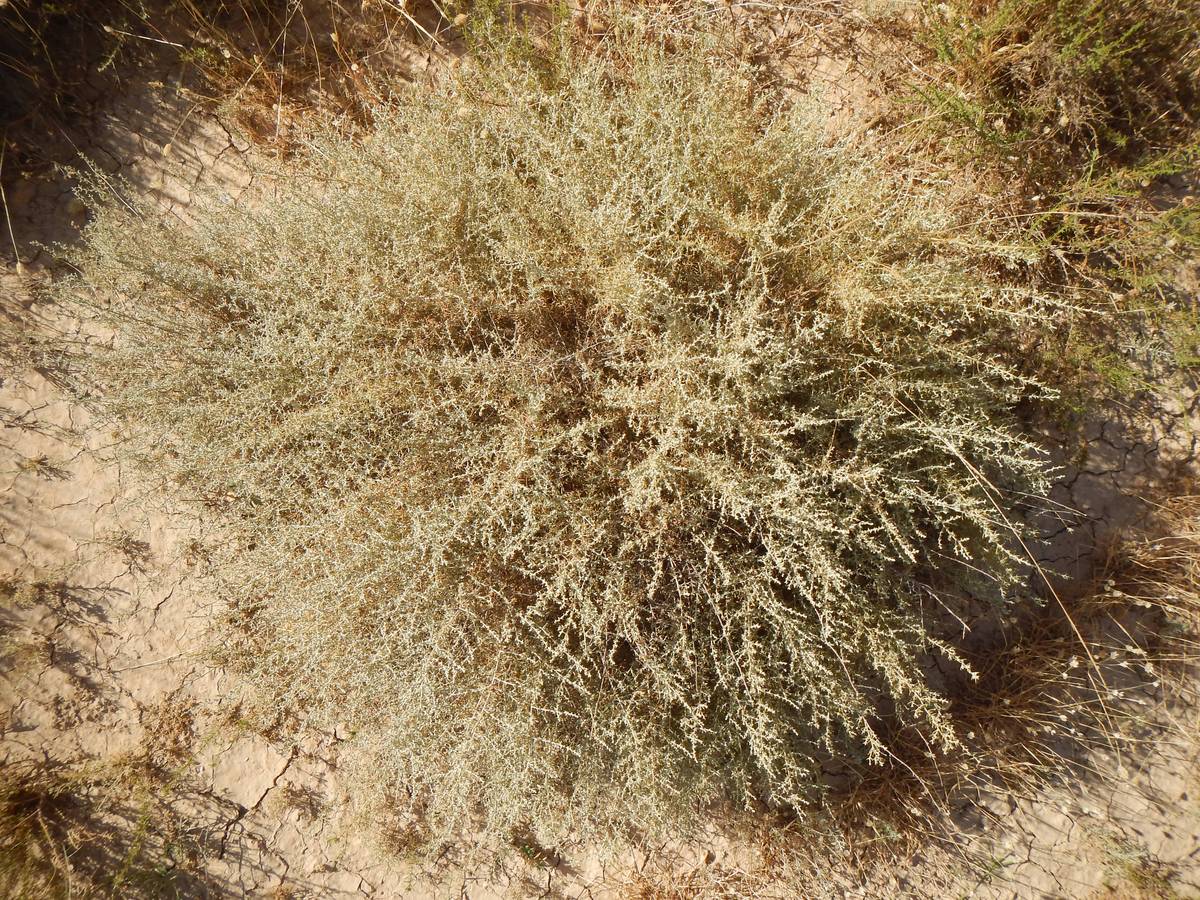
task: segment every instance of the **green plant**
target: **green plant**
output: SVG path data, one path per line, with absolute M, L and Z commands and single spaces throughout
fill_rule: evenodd
M 684 826 L 697 801 L 799 808 L 816 795 L 820 759 L 834 751 L 883 766 L 895 727 L 919 728 L 933 749 L 956 745 L 955 724 L 923 667 L 930 654 L 958 658 L 937 620 L 969 595 L 1002 605 L 1018 596 L 1009 489 L 1036 496 L 1045 487 L 1041 461 L 1012 416 L 1015 404 L 1044 394 L 1019 374 L 1024 341 L 1053 329 L 1061 311 L 1003 277 L 1012 260 L 977 234 L 937 185 L 883 171 L 868 153 L 828 142 L 813 116 L 754 85 L 751 71 L 677 39 L 674 51 L 631 33 L 586 53 L 564 42 L 483 58 L 432 90 L 402 90 L 366 135 L 318 134 L 305 156 L 274 170 L 275 190 L 243 204 L 210 196 L 181 228 L 96 180 L 89 200 L 98 213 L 61 296 L 88 309 L 118 336 L 79 357 L 102 412 L 138 423 L 141 459 L 226 514 L 231 544 L 217 571 L 229 601 L 224 650 L 276 703 L 356 734 L 362 793 L 404 784 L 432 826 L 449 829 L 480 814 L 495 835 L 521 829 L 549 845 L 562 832 Z

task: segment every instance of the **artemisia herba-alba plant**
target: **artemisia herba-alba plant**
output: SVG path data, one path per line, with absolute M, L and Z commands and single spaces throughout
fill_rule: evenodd
M 833 752 L 884 764 L 890 729 L 921 728 L 934 749 L 956 743 L 955 725 L 926 663 L 956 655 L 941 621 L 967 597 L 1003 604 L 1020 572 L 1009 529 L 1012 499 L 1044 490 L 1044 466 L 1014 420 L 1014 404 L 1040 392 L 1022 374 L 1022 341 L 1054 326 L 1056 307 L 1001 278 L 1004 263 L 943 188 L 882 167 L 868 151 L 828 139 L 812 111 L 755 83 L 752 70 L 696 48 L 632 37 L 587 51 L 567 46 L 477 59 L 437 85 L 402 89 L 365 136 L 320 132 L 302 157 L 278 164 L 271 190 L 249 203 L 214 195 L 191 208 L 186 226 L 98 185 L 78 278 L 64 289 L 116 333 L 85 360 L 103 411 L 134 424 L 131 450 L 224 513 L 233 549 L 218 569 L 231 608 L 225 646 L 269 698 L 350 732 L 370 761 L 363 790 L 404 783 L 429 823 L 560 833 L 678 825 L 700 801 L 801 806 L 814 795 L 818 762 Z

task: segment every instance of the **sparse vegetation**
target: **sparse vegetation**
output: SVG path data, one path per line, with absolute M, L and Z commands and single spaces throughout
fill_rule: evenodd
M 399 77 L 419 75 L 432 57 L 443 57 L 460 38 L 464 18 L 449 11 L 453 4 L 393 2 L 389 0 L 301 0 L 283 3 L 268 0 L 61 0 L 13 0 L 0 6 L 0 128 L 9 153 L 9 168 L 43 168 L 56 161 L 52 150 L 65 127 L 103 97 L 104 80 L 165 62 L 177 65 L 179 91 L 196 102 L 222 111 L 252 138 L 281 150 L 290 148 L 292 132 L 306 115 L 346 115 L 364 120 Z M 0 219 L 0 235 L 8 237 Z
M 1175 900 L 1181 896 L 1173 884 L 1173 873 L 1170 867 L 1165 865 L 1146 848 L 1137 842 L 1119 835 L 1101 833 L 1096 839 L 1101 848 L 1108 874 L 1106 888 L 1108 892 L 1105 896 L 1128 898 L 1132 900 Z
M 66 897 L 70 891 L 71 875 L 67 860 L 71 805 L 72 784 L 54 769 L 38 770 L 11 764 L 4 766 L 4 778 L 0 785 L 0 886 L 10 896 L 37 899 Z
M 75 897 L 157 900 L 162 897 L 195 896 L 213 886 L 205 884 L 196 865 L 199 858 L 195 831 L 171 809 L 169 794 L 143 774 L 115 765 L 8 760 L 0 770 L 0 889 L 5 896 L 27 900 L 68 900 Z M 166 799 L 153 796 L 164 792 Z
M 43 453 L 35 457 L 27 457 L 19 460 L 17 464 L 17 472 L 22 473 L 30 473 L 48 480 L 65 479 L 70 477 L 70 472 L 61 465 L 56 463 Z

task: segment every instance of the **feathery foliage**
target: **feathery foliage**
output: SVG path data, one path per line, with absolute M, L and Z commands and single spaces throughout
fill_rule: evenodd
M 365 790 L 405 784 L 427 821 L 450 828 L 482 813 L 487 829 L 548 834 L 677 824 L 695 801 L 800 806 L 813 796 L 820 759 L 838 752 L 881 763 L 891 727 L 921 728 L 935 748 L 955 745 L 954 726 L 922 660 L 956 654 L 933 621 L 968 595 L 1003 603 L 1020 565 L 1008 549 L 1009 491 L 1040 492 L 1043 467 L 1013 421 L 1013 406 L 1041 390 L 1021 376 L 1021 341 L 1052 326 L 1058 310 L 998 276 L 1007 261 L 961 220 L 945 188 L 882 171 L 866 153 L 827 140 L 812 114 L 756 86 L 749 69 L 633 37 L 589 52 L 557 44 L 472 65 L 436 88 L 402 92 L 361 141 L 328 132 L 274 174 L 276 190 L 249 204 L 215 196 L 193 208 L 187 227 L 97 188 L 81 271 L 63 290 L 117 333 L 111 347 L 85 358 L 103 411 L 134 423 L 144 459 L 228 514 L 237 549 L 218 567 L 230 600 L 226 646 L 269 696 L 352 731 L 373 760 Z

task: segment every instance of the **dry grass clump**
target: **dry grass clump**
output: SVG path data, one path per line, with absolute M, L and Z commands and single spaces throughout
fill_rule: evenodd
M 170 896 L 207 896 L 215 885 L 207 883 L 197 868 L 199 855 L 197 828 L 169 810 L 168 799 L 152 799 L 144 795 L 151 791 L 162 794 L 162 785 L 113 766 L 93 763 L 8 760 L 0 770 L 0 894 L 23 900 L 67 900 L 78 897 L 147 900 Z
M 1046 378 L 1067 386 L 1067 394 L 1094 394 L 1099 387 L 1123 398 L 1140 387 L 1141 370 L 1128 357 L 1150 355 L 1169 368 L 1195 365 L 1200 329 L 1195 306 L 1177 286 L 1179 272 L 1200 249 L 1200 212 L 1178 184 L 1200 162 L 1200 121 L 1196 117 L 1200 71 L 1200 4 L 1195 0 L 955 0 L 924 5 L 913 36 L 926 55 L 915 75 L 904 75 L 933 115 L 914 121 L 940 157 L 963 169 L 963 178 L 977 181 L 992 210 L 1006 213 L 1021 237 L 1042 249 L 1044 278 L 1085 285 L 1122 315 L 1124 326 L 1114 338 L 1111 322 L 1077 331 L 1067 352 L 1054 351 Z M 915 123 L 904 105 L 905 126 Z
M 460 47 L 469 15 L 457 15 L 452 4 L 414 0 L 397 3 L 386 0 L 141 0 L 137 4 L 121 0 L 15 0 L 0 4 L 0 135 L 8 150 L 8 172 L 37 171 L 52 163 L 74 162 L 79 125 L 94 116 L 94 107 L 127 82 L 168 80 L 171 89 L 212 110 L 255 141 L 286 152 L 301 119 L 318 113 L 363 119 L 396 79 L 416 76 Z
M 35 899 L 64 897 L 70 895 L 71 871 L 66 857 L 69 852 L 69 832 L 73 817 L 71 799 L 74 785 L 56 769 L 8 763 L 0 783 L 0 886 L 8 896 Z
M 921 36 L 935 57 L 923 93 L 945 117 L 961 124 L 980 141 L 1013 158 L 1019 169 L 1037 178 L 1061 173 L 1062 166 L 1088 158 L 1134 156 L 1170 145 L 1196 130 L 1194 112 L 1200 66 L 1200 5 L 1194 0 L 958 0 L 926 5 Z
M 798 807 L 813 797 L 819 760 L 833 750 L 883 765 L 895 722 L 920 730 L 933 748 L 957 743 L 956 725 L 923 662 L 957 654 L 935 623 L 968 594 L 1002 605 L 1012 597 L 1018 563 L 1008 550 L 1013 491 L 1040 493 L 1043 467 L 1013 421 L 1013 405 L 1039 392 L 1018 374 L 1023 340 L 1054 325 L 1054 308 L 998 276 L 1006 261 L 962 222 L 942 186 L 883 172 L 872 157 L 825 139 L 806 111 L 756 90 L 747 69 L 631 37 L 586 55 L 560 46 L 487 60 L 431 91 L 403 91 L 361 140 L 324 133 L 254 206 L 211 197 L 184 228 L 98 186 L 79 278 L 63 289 L 118 333 L 85 360 L 105 411 L 137 425 L 143 459 L 224 512 L 239 540 L 220 571 L 231 603 L 226 651 L 271 696 L 349 734 L 372 756 L 365 789 L 403 784 L 438 828 L 483 815 L 487 829 L 511 835 L 685 823 L 697 801 Z
M 460 41 L 465 17 L 457 18 L 448 4 L 373 0 L 306 0 L 283 4 L 264 0 L 178 0 L 159 15 L 182 35 L 177 55 L 204 75 L 203 93 L 252 137 L 282 150 L 289 148 L 292 133 L 306 117 L 318 112 L 347 115 L 363 121 L 400 76 L 414 77 L 433 61 L 445 60 L 450 46 Z

